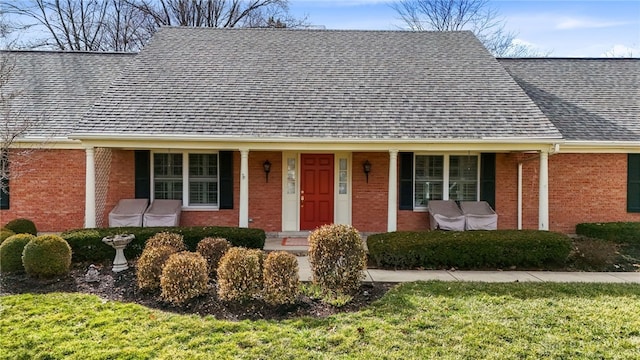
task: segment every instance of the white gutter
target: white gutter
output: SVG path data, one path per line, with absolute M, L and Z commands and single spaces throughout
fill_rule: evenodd
M 523 144 L 555 143 L 562 139 L 557 137 L 539 137 L 535 138 L 531 137 L 527 138 L 523 137 L 510 137 L 490 138 L 486 137 L 478 138 L 367 138 L 349 138 L 317 137 L 313 138 L 307 137 L 254 137 L 224 136 L 208 136 L 200 134 L 186 135 L 120 134 L 115 133 L 85 134 L 80 133 L 73 134 L 68 138 L 80 140 L 103 140 L 110 141 L 114 140 L 125 141 L 187 141 L 210 142 L 234 142 L 279 143 L 284 142 L 289 143 L 293 142 L 312 143 L 429 143 L 440 143 L 444 144 L 457 143 L 477 143 L 486 144 L 487 142 L 505 144 L 512 144 L 514 143 Z

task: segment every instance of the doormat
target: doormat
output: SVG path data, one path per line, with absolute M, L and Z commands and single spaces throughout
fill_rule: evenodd
M 306 237 L 287 237 L 282 239 L 282 245 L 285 246 L 307 246 L 309 245 L 308 240 Z

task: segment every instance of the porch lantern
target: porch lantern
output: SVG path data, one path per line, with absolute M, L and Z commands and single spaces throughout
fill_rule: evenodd
M 363 164 L 363 170 L 365 174 L 366 180 L 367 184 L 368 182 L 368 176 L 371 170 L 371 164 L 367 159 Z
M 271 163 L 267 160 L 263 163 L 263 167 L 265 174 L 266 181 L 268 184 L 268 180 L 269 174 L 271 170 Z

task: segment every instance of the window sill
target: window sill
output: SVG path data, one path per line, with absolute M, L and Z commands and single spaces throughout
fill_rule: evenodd
M 182 211 L 189 212 L 208 211 L 219 211 L 219 207 L 212 207 L 206 206 L 208 207 L 202 206 L 203 207 L 191 206 L 183 206 L 182 209 Z

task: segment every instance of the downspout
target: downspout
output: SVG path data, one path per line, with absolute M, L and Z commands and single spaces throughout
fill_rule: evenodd
M 522 184 L 523 168 L 523 163 L 519 161 L 518 165 L 517 194 L 517 207 L 518 205 L 517 214 L 517 228 L 518 230 L 522 230 L 522 193 L 523 188 Z
M 523 163 L 526 162 L 539 159 L 540 155 L 535 156 L 518 162 L 517 183 L 517 229 L 522 231 L 523 213 L 523 199 L 522 201 L 523 189 L 522 181 L 523 175 Z M 549 156 L 558 153 L 560 149 L 560 145 L 556 143 L 553 147 L 549 152 Z

